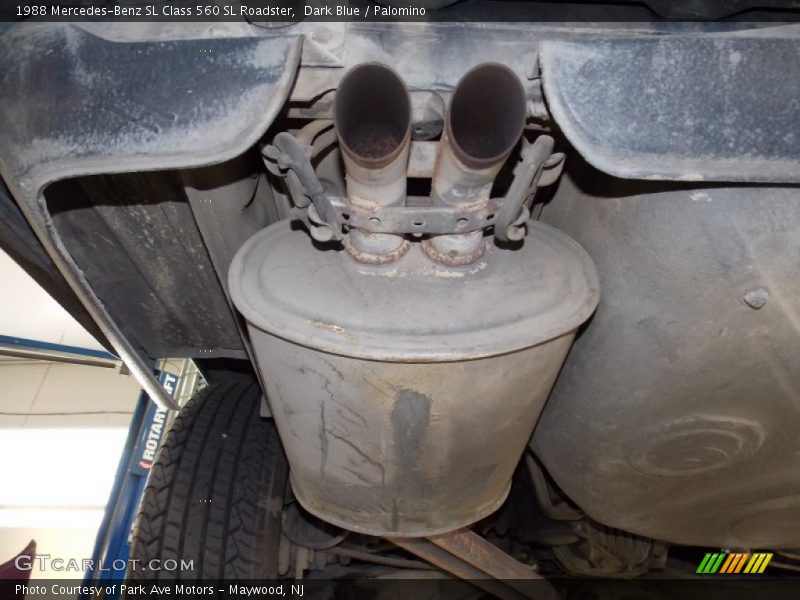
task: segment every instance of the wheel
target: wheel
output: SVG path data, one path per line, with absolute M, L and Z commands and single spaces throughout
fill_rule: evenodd
M 197 393 L 176 418 L 152 468 L 133 532 L 131 578 L 152 579 L 163 578 L 187 580 L 231 578 L 240 579 L 275 579 L 278 573 L 278 557 L 283 501 L 288 471 L 286 460 L 273 422 L 260 417 L 261 390 L 254 381 L 239 381 L 212 386 Z M 154 570 L 168 560 L 193 561 L 192 568 L 171 572 Z M 153 569 L 148 568 L 154 558 L 160 560 Z

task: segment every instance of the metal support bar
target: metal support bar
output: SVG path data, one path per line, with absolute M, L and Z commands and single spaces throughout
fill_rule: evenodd
M 116 368 L 122 363 L 117 357 L 107 352 L 21 338 L 0 335 L 0 355 L 26 359 L 75 364 L 111 368 Z
M 421 538 L 388 538 L 391 542 L 443 570 L 480 588 L 498 598 L 505 600 L 519 600 L 523 598 L 520 594 L 503 583 L 492 579 L 489 575 L 448 552 Z
M 462 529 L 452 533 L 429 538 L 432 543 L 439 548 L 489 575 L 498 580 L 502 581 L 527 597 L 541 599 L 554 600 L 559 597 L 555 590 L 548 582 L 529 567 L 521 563 L 482 537 L 467 529 Z

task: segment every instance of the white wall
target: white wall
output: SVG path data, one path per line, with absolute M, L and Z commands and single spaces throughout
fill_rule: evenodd
M 71 428 L 104 427 L 127 428 L 140 388 L 130 375 L 122 375 L 115 369 L 4 357 L 0 359 L 0 436 L 3 428 Z
M 103 350 L 102 346 L 4 252 L 0 249 L 0 335 L 20 337 L 47 342 L 92 349 Z
M 0 563 L 18 554 L 32 538 L 38 542 L 37 553 L 66 558 L 90 558 L 95 537 L 111 487 L 120 453 L 139 392 L 139 386 L 131 376 L 121 374 L 115 369 L 21 359 L 0 356 Z M 103 348 L 21 269 L 0 250 L 0 334 L 93 349 Z M 58 577 L 61 573 L 37 573 L 33 576 Z
M 0 478 L 3 482 L 0 492 L 0 563 L 18 554 L 33 538 L 37 543 L 37 554 L 68 560 L 91 558 L 96 535 L 113 482 L 119 457 L 128 429 L 114 428 L 46 428 L 27 427 L 18 429 L 0 429 L 0 455 L 6 457 L 0 465 Z M 36 578 L 79 578 L 81 573 L 36 569 L 30 574 Z

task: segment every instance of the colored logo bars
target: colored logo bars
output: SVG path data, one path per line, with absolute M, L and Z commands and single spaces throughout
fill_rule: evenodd
M 706 553 L 704 558 L 698 567 L 695 573 L 702 574 L 762 574 L 773 557 L 773 553 Z

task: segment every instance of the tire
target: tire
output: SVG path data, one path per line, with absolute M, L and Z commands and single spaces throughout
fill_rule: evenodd
M 261 390 L 256 383 L 239 381 L 209 387 L 195 395 L 176 418 L 152 468 L 134 528 L 130 558 L 135 567 L 128 575 L 134 579 L 210 580 L 229 579 L 275 579 L 278 575 L 278 551 L 283 503 L 288 471 L 286 460 L 273 422 L 260 417 Z M 167 559 L 193 561 L 192 568 L 172 572 L 148 569 L 153 559 L 160 559 L 162 566 Z

